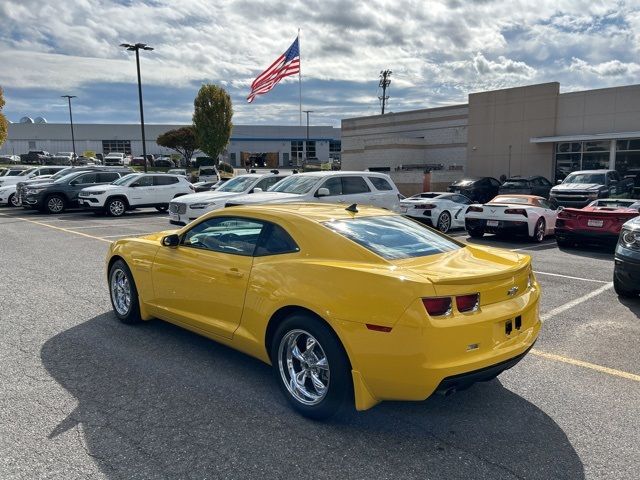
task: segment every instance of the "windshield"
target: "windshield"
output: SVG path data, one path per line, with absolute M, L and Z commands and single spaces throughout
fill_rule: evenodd
M 37 169 L 35 168 L 30 168 L 32 169 L 25 170 L 19 173 L 18 176 L 26 176 L 35 171 Z
M 112 185 L 123 185 L 127 184 L 137 178 L 141 176 L 143 174 L 136 173 L 132 173 L 124 176 L 112 182 Z
M 54 181 L 72 172 L 73 168 L 72 167 L 68 167 L 59 171 L 55 174 L 50 177 L 50 180 Z
M 524 179 L 507 179 L 502 185 L 506 187 L 511 186 L 515 186 L 519 187 L 528 186 L 529 182 L 528 180 Z
M 319 177 L 313 176 L 294 176 L 288 177 L 273 185 L 268 191 L 302 195 L 308 193 L 318 182 Z
M 463 179 L 453 183 L 452 185 L 457 186 L 468 186 L 472 184 L 478 180 L 479 179 Z
M 63 183 L 77 175 L 78 173 L 79 172 L 75 171 L 62 176 L 61 177 L 54 180 L 54 183 Z M 52 179 L 50 178 L 49 180 L 51 181 Z
M 423 193 L 411 196 L 409 199 L 434 198 L 447 198 L 450 196 L 441 193 L 435 192 L 426 192 L 428 193 Z
M 588 184 L 596 184 L 605 185 L 605 174 L 585 173 L 574 173 L 567 176 L 563 183 Z
M 526 204 L 530 203 L 528 198 L 519 197 L 515 197 L 497 196 L 488 203 L 490 203 L 495 204 L 493 203 L 506 204 Z
M 395 260 L 416 257 L 427 256 L 459 249 L 461 246 L 452 240 L 432 230 L 427 227 L 398 215 L 391 215 L 387 216 L 365 217 L 344 220 L 335 220 L 323 224 L 335 232 L 349 239 L 388 260 Z
M 249 188 L 259 178 L 251 176 L 239 176 L 232 179 L 227 182 L 220 188 L 216 191 L 225 192 L 233 192 L 237 193 L 242 192 Z

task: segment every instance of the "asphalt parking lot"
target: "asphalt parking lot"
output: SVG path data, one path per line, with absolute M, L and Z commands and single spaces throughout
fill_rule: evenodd
M 640 470 L 640 349 L 640 300 L 621 301 L 612 290 L 613 253 L 598 248 L 559 250 L 552 238 L 539 245 L 521 241 L 504 243 L 488 237 L 477 242 L 514 249 L 531 255 L 543 293 L 541 315 L 545 321 L 541 336 L 530 356 L 496 379 L 448 397 L 435 396 L 420 403 L 384 403 L 366 412 L 346 414 L 326 423 L 309 422 L 292 412 L 272 380 L 269 366 L 159 320 L 132 327 L 119 323 L 111 311 L 104 271 L 104 255 L 111 240 L 170 228 L 166 215 L 145 209 L 116 219 L 81 212 L 50 216 L 5 207 L 0 214 L 0 478 L 310 478 L 531 479 L 636 479 Z M 465 239 L 461 231 L 453 235 Z

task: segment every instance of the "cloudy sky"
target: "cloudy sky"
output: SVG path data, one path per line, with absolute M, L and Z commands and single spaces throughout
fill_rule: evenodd
M 466 102 L 468 92 L 559 80 L 562 92 L 637 83 L 640 72 L 640 0 L 601 1 L 595 0 L 373 0 L 144 0 L 1 0 L 0 5 L 0 85 L 5 89 L 5 115 L 14 122 L 23 116 L 45 116 L 49 122 L 68 122 L 68 112 L 60 94 L 74 94 L 74 121 L 132 123 L 139 121 L 134 57 L 117 46 L 123 42 L 145 42 L 156 48 L 141 58 L 146 121 L 150 123 L 190 123 L 194 95 L 202 83 L 216 83 L 225 86 L 233 98 L 236 124 L 298 124 L 298 79 L 288 79 L 250 105 L 245 102 L 250 82 L 290 45 L 301 27 L 301 42 L 304 108 L 313 109 L 312 123 L 339 126 L 341 118 L 379 113 L 378 74 L 385 67 L 393 71 L 388 111 L 399 111 Z

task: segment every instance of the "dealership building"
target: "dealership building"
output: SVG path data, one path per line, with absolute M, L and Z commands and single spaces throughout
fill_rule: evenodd
M 261 158 L 269 167 L 288 166 L 306 158 L 316 158 L 322 162 L 341 159 L 340 129 L 327 126 L 310 126 L 307 139 L 307 127 L 291 126 L 265 126 L 237 125 L 232 128 L 231 138 L 223 157 L 234 166 L 243 166 L 248 158 Z M 32 150 L 42 150 L 52 153 L 72 151 L 70 124 L 52 124 L 42 121 L 35 123 L 26 117 L 23 122 L 9 124 L 8 139 L 0 148 L 0 155 L 22 154 Z M 76 151 L 79 155 L 86 150 L 98 153 L 121 152 L 134 155 L 142 155 L 142 143 L 140 126 L 135 124 L 74 124 L 74 131 Z M 170 154 L 175 152 L 157 145 L 156 140 L 161 134 L 169 130 L 183 127 L 186 125 L 171 125 L 145 124 L 146 149 L 148 154 Z
M 617 169 L 623 174 L 630 169 L 640 169 L 640 85 L 635 85 L 567 93 L 560 93 L 559 82 L 542 84 L 469 94 L 466 104 L 365 117 L 343 119 L 342 124 L 342 169 L 375 169 L 390 172 L 399 185 L 417 177 L 416 170 L 431 170 L 432 186 L 442 188 L 450 181 L 463 175 L 486 176 L 517 176 L 542 175 L 552 180 L 563 178 L 569 172 L 582 169 Z

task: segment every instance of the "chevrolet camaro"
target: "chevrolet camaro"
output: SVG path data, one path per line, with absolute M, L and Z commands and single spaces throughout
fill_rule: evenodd
M 446 394 L 469 387 L 473 382 L 490 380 L 519 361 L 535 343 L 541 325 L 538 310 L 540 291 L 528 256 L 508 251 L 463 244 L 415 221 L 381 208 L 324 204 L 275 204 L 232 207 L 206 214 L 181 229 L 116 241 L 111 245 L 107 260 L 108 286 L 116 317 L 128 324 L 159 317 L 272 364 L 275 379 L 293 408 L 307 417 L 322 419 L 351 404 L 363 411 L 384 400 L 424 400 L 436 391 Z

